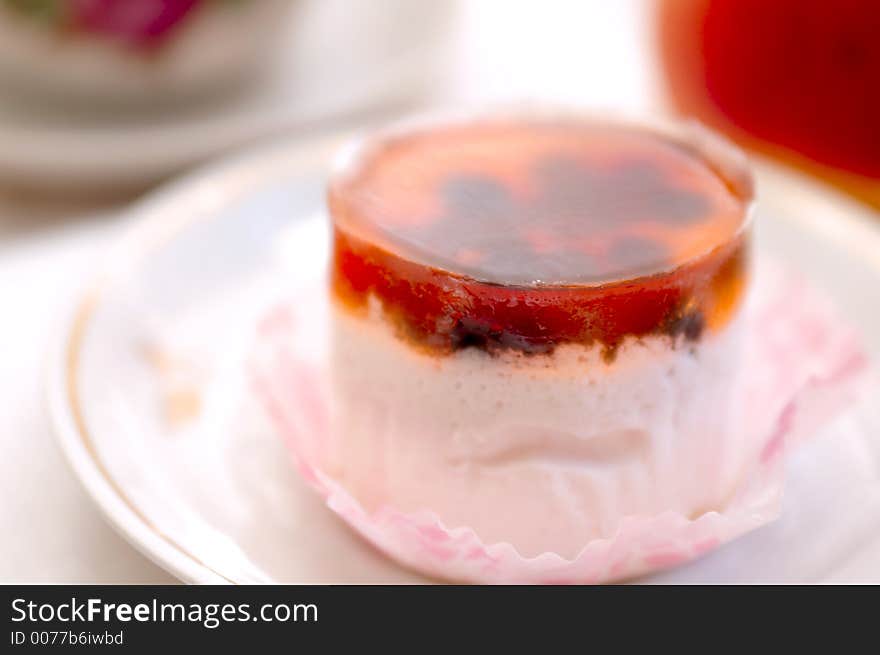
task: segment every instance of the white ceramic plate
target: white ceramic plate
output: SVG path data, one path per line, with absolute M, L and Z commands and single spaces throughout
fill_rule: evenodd
M 134 546 L 185 582 L 408 582 L 422 579 L 383 558 L 348 530 L 298 479 L 285 451 L 249 394 L 243 367 L 257 316 L 304 281 L 323 275 L 327 240 L 323 206 L 324 181 L 334 141 L 305 145 L 283 145 L 210 168 L 157 192 L 133 211 L 136 224 L 127 240 L 115 247 L 103 272 L 80 301 L 51 361 L 49 400 L 60 443 L 77 475 L 107 517 Z M 784 514 L 781 519 L 690 565 L 649 578 L 665 582 L 759 582 L 880 581 L 880 425 L 874 388 L 870 399 L 841 418 L 794 458 L 790 468 Z M 880 224 L 865 210 L 830 191 L 773 168 L 760 167 L 759 247 L 799 266 L 835 295 L 847 318 L 862 327 L 873 355 L 880 355 Z
M 326 122 L 414 100 L 436 82 L 455 15 L 455 3 L 405 0 L 296 0 L 300 6 L 290 13 L 288 33 L 276 60 L 269 62 L 258 84 L 233 98 L 163 111 L 109 114 L 105 112 L 88 113 L 50 106 L 0 102 L 0 180 L 40 188 L 88 189 L 147 184 L 208 158 L 250 142 L 288 132 L 304 132 Z

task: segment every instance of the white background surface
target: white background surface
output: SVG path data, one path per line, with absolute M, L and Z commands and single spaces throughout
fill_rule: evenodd
M 125 205 L 97 206 L 60 200 L 23 201 L 0 191 L 0 381 L 0 572 L 0 582 L 92 582 L 96 583 L 173 582 L 171 577 L 136 553 L 104 522 L 65 464 L 54 442 L 43 403 L 44 356 L 49 340 L 59 338 L 59 322 L 120 226 L 118 218 Z M 457 52 L 450 59 L 458 72 L 451 97 L 486 100 L 540 98 L 583 102 L 598 107 L 644 108 L 656 101 L 657 93 L 646 48 L 646 25 L 642 1 L 573 1 L 505 2 L 498 0 L 467 0 L 462 12 Z
M 0 582 L 83 582 L 106 583 L 141 582 L 169 583 L 172 578 L 129 547 L 104 521 L 69 470 L 53 440 L 44 406 L 43 389 L 45 347 L 51 338 L 57 338 L 60 318 L 113 228 L 105 208 L 102 218 L 95 215 L 95 210 L 78 209 L 79 215 L 59 223 L 59 208 L 34 208 L 3 198 L 0 210 L 4 226 L 0 230 L 0 300 L 3 310 L 0 331 L 0 394 L 0 493 L 3 499 L 0 503 Z

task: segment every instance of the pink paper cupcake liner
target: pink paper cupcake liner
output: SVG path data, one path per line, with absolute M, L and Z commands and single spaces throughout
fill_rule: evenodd
M 671 511 L 653 516 L 622 516 L 613 536 L 589 541 L 573 559 L 551 552 L 524 558 L 509 542 L 485 543 L 470 526 L 448 526 L 429 507 L 417 512 L 402 512 L 388 505 L 369 513 L 343 486 L 316 466 L 323 443 L 328 443 L 330 423 L 330 391 L 326 366 L 327 300 L 320 282 L 296 294 L 296 303 L 274 308 L 260 324 L 251 369 L 255 391 L 290 450 L 301 475 L 326 499 L 326 503 L 368 541 L 404 565 L 439 578 L 480 583 L 524 583 L 569 584 L 600 583 L 627 578 L 683 563 L 774 519 L 779 514 L 785 455 L 855 398 L 867 368 L 867 360 L 855 331 L 837 318 L 829 302 L 800 276 L 763 262 L 748 306 L 745 390 L 747 412 L 742 417 L 743 430 L 764 445 L 740 488 L 723 508 L 690 518 Z

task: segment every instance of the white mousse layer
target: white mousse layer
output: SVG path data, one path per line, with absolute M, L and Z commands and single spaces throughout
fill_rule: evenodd
M 718 334 L 704 334 L 700 342 L 673 344 L 667 336 L 626 341 L 611 364 L 604 362 L 597 347 L 563 346 L 550 355 L 507 354 L 493 357 L 472 347 L 442 358 L 423 354 L 398 338 L 376 307 L 366 318 L 332 308 L 333 439 L 314 454 L 322 467 L 371 511 L 385 504 L 405 512 L 428 509 L 437 513 L 447 527 L 470 526 L 486 544 L 508 541 L 525 557 L 549 551 L 573 558 L 591 539 L 612 536 L 623 516 L 656 515 L 671 509 L 692 517 L 725 506 L 758 448 L 736 430 L 734 389 L 740 351 L 741 321 L 735 320 Z

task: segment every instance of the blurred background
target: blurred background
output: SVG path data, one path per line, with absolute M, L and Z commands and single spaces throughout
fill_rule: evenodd
M 5 497 L 29 499 L 0 506 L 0 524 L 22 528 L 10 547 L 25 580 L 77 581 L 86 565 L 94 582 L 125 580 L 157 580 L 158 572 L 113 536 L 81 494 L 51 443 L 39 399 L 44 346 L 102 249 L 118 232 L 127 206 L 150 189 L 209 160 L 277 139 L 303 139 L 381 122 L 427 108 L 519 102 L 562 103 L 632 113 L 669 112 L 698 117 L 752 150 L 833 184 L 867 204 L 880 208 L 880 4 L 874 0 L 506 0 L 0 0 L 0 302 L 4 308 L 0 334 L 4 357 L 0 372 L 0 487 Z M 35 542 L 52 553 L 36 570 L 29 552 Z M 77 542 L 54 543 L 58 534 L 77 534 Z M 58 482 L 50 494 L 40 488 L 48 475 Z M 53 518 L 44 522 L 26 520 L 37 511 Z
M 228 150 L 279 136 L 307 135 L 430 106 L 530 98 L 595 103 L 610 107 L 650 104 L 654 97 L 648 6 L 645 2 L 506 2 L 481 0 L 0 0 L 0 180 L 43 193 L 48 189 L 84 196 L 136 190 Z
M 609 3 L 596 0 L 179 0 L 0 0 L 0 223 L 30 230 L 41 207 L 63 197 L 61 214 L 71 213 L 72 203 L 124 203 L 163 180 L 227 152 L 279 137 L 293 138 L 377 122 L 423 108 L 537 100 L 643 113 L 669 111 L 697 117 L 752 149 L 830 181 L 868 203 L 880 207 L 880 88 L 876 83 L 880 69 L 880 11 L 873 0 L 624 0 Z M 15 206 L 27 198 L 37 207 Z

